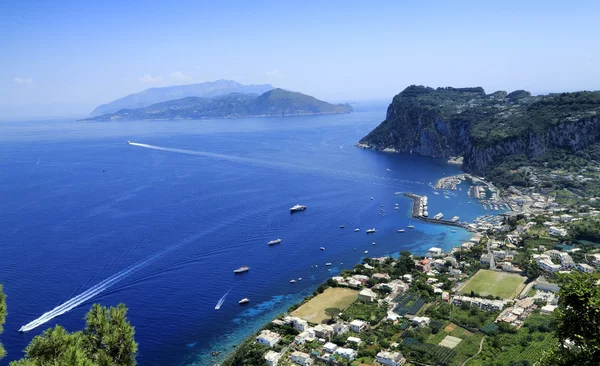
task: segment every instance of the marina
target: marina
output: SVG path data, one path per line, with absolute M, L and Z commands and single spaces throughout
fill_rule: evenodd
M 452 226 L 460 227 L 471 230 L 471 228 L 468 223 L 449 220 L 443 220 L 440 215 L 440 219 L 431 218 L 423 216 L 422 205 L 423 196 L 420 196 L 413 193 L 408 192 L 403 195 L 414 200 L 412 212 L 412 217 L 426 222 L 441 224 Z

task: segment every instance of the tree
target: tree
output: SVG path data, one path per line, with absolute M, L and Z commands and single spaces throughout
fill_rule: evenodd
M 137 351 L 137 344 L 134 340 L 134 329 L 126 319 L 127 307 L 123 304 L 108 308 L 95 304 L 86 316 L 86 330 L 72 333 L 67 332 L 64 328 L 58 325 L 45 331 L 40 335 L 34 338 L 25 350 L 25 357 L 20 360 L 11 362 L 11 366 L 65 365 L 82 366 L 132 366 L 136 364 L 135 358 Z
M 585 273 L 572 273 L 572 274 L 560 277 L 562 281 L 559 296 L 561 300 L 557 312 L 557 323 L 556 334 L 559 341 L 557 348 L 547 353 L 543 363 L 547 365 L 596 365 L 600 357 L 600 286 L 598 282 L 598 278 L 593 275 Z
M 7 313 L 6 306 L 6 297 L 4 293 L 3 292 L 3 288 L 1 284 L 0 285 L 0 335 L 3 331 L 3 327 Z M 4 357 L 6 353 L 1 343 L 0 344 L 0 360 Z

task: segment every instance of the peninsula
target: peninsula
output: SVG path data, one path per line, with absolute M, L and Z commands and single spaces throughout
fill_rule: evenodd
M 202 97 L 189 97 L 153 104 L 146 107 L 134 109 L 124 109 L 114 113 L 105 114 L 85 119 L 81 121 L 117 121 L 140 120 L 200 119 L 209 118 L 232 118 L 278 116 L 291 116 L 348 113 L 354 110 L 349 104 L 331 104 L 301 93 L 289 91 L 282 89 L 272 89 L 260 95 L 240 93 L 233 93 L 210 98 Z

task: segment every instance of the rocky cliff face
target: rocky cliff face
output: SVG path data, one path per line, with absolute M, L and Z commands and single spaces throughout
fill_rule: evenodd
M 480 88 L 431 88 L 411 86 L 394 98 L 387 111 L 386 120 L 361 140 L 358 145 L 367 148 L 436 157 L 464 155 L 463 169 L 484 176 L 488 167 L 502 157 L 520 154 L 533 158 L 544 154 L 550 149 L 558 147 L 574 150 L 582 149 L 592 143 L 600 141 L 600 92 L 570 93 L 533 98 L 528 92 L 520 91 L 510 93 L 498 92 L 488 95 Z

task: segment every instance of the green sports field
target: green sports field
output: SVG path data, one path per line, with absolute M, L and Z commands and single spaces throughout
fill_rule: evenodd
M 486 270 L 480 270 L 472 277 L 468 281 L 463 287 L 460 292 L 465 295 L 469 295 L 471 291 L 472 291 L 483 296 L 489 295 L 496 296 L 506 299 L 512 299 L 518 295 L 523 288 L 526 278 L 516 274 Z

